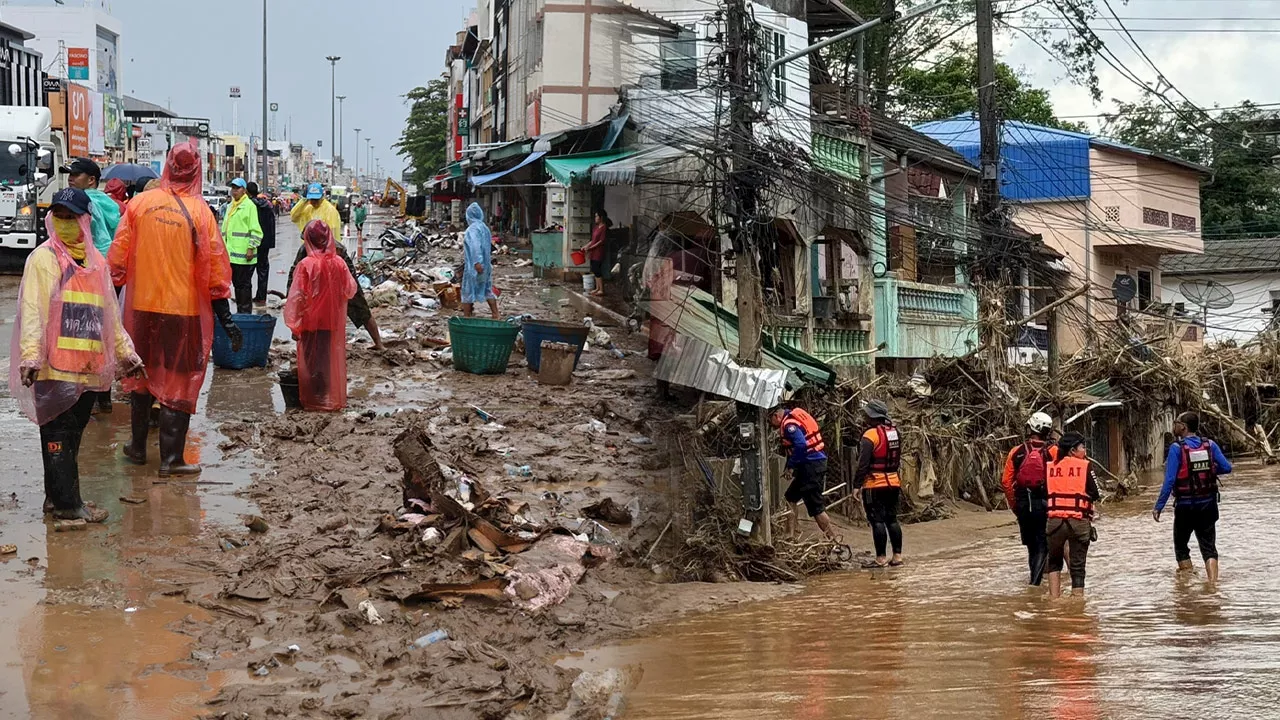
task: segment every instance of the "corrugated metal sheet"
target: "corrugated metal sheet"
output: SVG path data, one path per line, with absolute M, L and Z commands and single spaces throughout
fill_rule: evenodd
M 693 388 L 762 408 L 773 408 L 782 398 L 787 386 L 788 371 L 783 369 L 747 368 L 739 366 L 725 349 L 713 346 L 696 338 L 678 334 L 667 346 L 654 374 L 657 379 L 681 386 Z
M 670 146 L 658 146 L 640 152 L 630 157 L 595 166 L 591 171 L 592 183 L 600 185 L 623 185 L 634 184 L 638 178 L 657 174 L 663 167 L 685 156 L 685 151 L 678 147 Z

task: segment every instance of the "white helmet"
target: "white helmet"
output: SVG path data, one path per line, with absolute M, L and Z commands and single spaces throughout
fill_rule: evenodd
M 1052 418 L 1047 414 L 1043 412 L 1034 412 L 1026 422 L 1027 427 L 1034 433 L 1044 434 L 1052 428 Z

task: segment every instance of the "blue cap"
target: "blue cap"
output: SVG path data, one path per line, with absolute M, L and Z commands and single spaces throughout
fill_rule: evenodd
M 53 197 L 51 203 L 51 207 L 57 206 L 61 206 L 66 208 L 78 215 L 83 215 L 89 212 L 90 206 L 90 200 L 87 194 L 82 190 L 71 187 L 67 187 L 58 191 Z
M 324 196 L 323 187 L 320 183 L 316 182 L 308 185 L 307 191 L 305 196 L 307 200 L 314 199 L 322 199 Z
M 233 187 L 246 188 L 248 183 L 242 178 L 237 178 L 230 181 L 229 186 Z

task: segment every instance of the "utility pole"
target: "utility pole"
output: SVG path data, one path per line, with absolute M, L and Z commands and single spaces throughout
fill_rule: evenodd
M 343 142 L 343 102 L 347 96 L 336 96 L 338 103 L 338 121 L 337 136 L 338 146 L 337 157 L 340 169 L 343 163 L 341 163 Z
M 356 151 L 355 157 L 356 161 L 353 176 L 355 180 L 355 184 L 360 185 L 360 176 L 359 171 L 360 167 L 359 160 L 359 140 L 361 129 L 359 128 L 354 128 L 356 139 L 355 145 Z
M 731 223 L 730 236 L 734 252 L 737 289 L 736 304 L 739 321 L 738 362 L 745 367 L 759 367 L 761 360 L 763 301 L 758 262 L 757 222 L 758 190 L 756 176 L 751 167 L 754 150 L 753 126 L 755 121 L 754 96 L 757 89 L 762 91 L 769 78 L 755 76 L 752 49 L 756 41 L 753 24 L 744 0 L 725 0 L 725 79 L 728 86 L 729 112 L 730 167 L 723 206 L 730 215 Z M 759 539 L 766 545 L 772 545 L 772 529 L 770 464 L 767 449 L 768 426 L 764 409 L 756 409 L 752 447 L 743 449 L 744 484 L 752 474 L 758 475 L 759 509 Z M 744 508 L 749 511 L 749 504 L 744 501 Z M 744 492 L 745 501 L 750 493 Z
M 979 219 L 981 236 L 979 254 L 980 262 L 976 263 L 972 271 L 978 281 L 974 284 L 980 295 L 986 295 L 988 302 L 979 302 L 980 308 L 993 306 L 990 295 L 1003 289 L 1001 278 L 991 277 L 992 255 L 1003 243 L 1005 224 L 1001 205 L 1000 122 L 997 113 L 993 32 L 994 17 L 993 0 L 977 0 L 976 7 L 979 122 L 980 126 L 980 157 Z M 979 339 L 987 348 L 987 367 L 989 380 L 997 379 L 997 369 L 1007 362 L 1007 351 L 1004 345 L 990 328 L 991 322 L 981 322 L 985 336 Z
M 335 100 L 336 96 L 336 63 L 342 58 L 339 56 L 326 56 L 326 58 L 331 64 L 331 134 L 330 155 L 336 157 L 336 104 Z M 330 185 L 332 186 L 335 181 L 335 161 L 331 159 L 330 166 Z
M 263 125 L 263 159 L 261 173 L 261 181 L 260 190 L 265 193 L 268 187 L 269 167 L 268 144 L 269 140 L 268 127 L 268 75 L 267 70 L 268 66 L 267 57 L 267 0 L 263 0 L 262 6 L 263 14 L 263 49 L 262 64 L 263 78 L 262 97 L 263 107 L 262 111 Z

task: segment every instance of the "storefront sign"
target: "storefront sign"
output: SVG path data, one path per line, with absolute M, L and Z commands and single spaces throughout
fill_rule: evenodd
M 67 48 L 68 79 L 77 80 L 89 80 L 89 48 Z
M 90 91 L 84 86 L 71 83 L 67 87 L 68 101 L 67 113 L 68 127 L 68 152 L 73 157 L 88 157 L 90 153 L 90 120 L 91 108 Z

